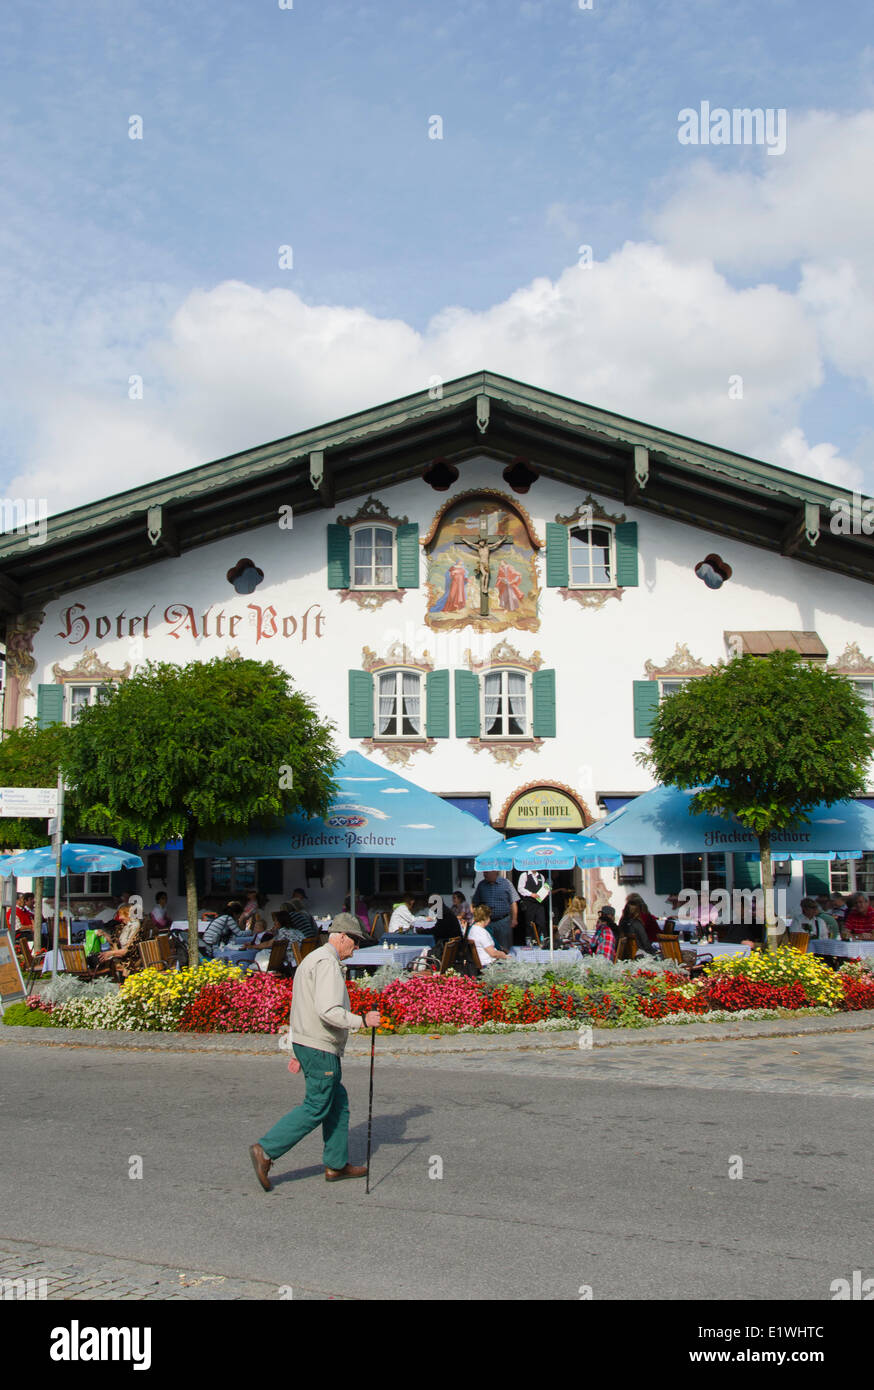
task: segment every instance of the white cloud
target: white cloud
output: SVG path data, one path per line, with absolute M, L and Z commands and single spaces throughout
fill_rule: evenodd
M 874 389 L 874 201 L 867 172 L 874 135 L 874 112 L 845 117 L 817 113 L 790 123 L 788 152 L 779 159 L 760 159 L 756 172 L 719 172 L 716 160 L 694 162 L 653 222 L 661 242 L 629 242 L 590 268 L 573 265 L 553 280 L 540 276 L 484 311 L 448 305 L 422 331 L 353 306 L 309 304 L 289 289 L 262 290 L 235 280 L 193 292 L 161 319 L 158 298 L 135 317 L 136 354 L 127 353 L 106 313 L 82 313 L 80 331 L 89 360 L 108 363 L 102 386 L 90 375 L 46 407 L 44 392 L 21 392 L 36 420 L 31 458 L 7 487 L 12 495 L 47 496 L 52 511 L 94 499 L 397 397 L 484 367 L 643 421 L 850 486 L 860 486 L 860 470 L 832 442 L 808 442 L 799 424 L 799 408 L 824 381 L 823 359 Z M 798 285 L 733 284 L 727 276 L 738 270 L 748 278 L 773 269 L 796 274 Z M 129 402 L 122 384 L 131 359 L 145 379 L 144 400 Z M 546 213 L 551 225 L 561 227 L 566 209 L 557 202 Z M 728 385 L 738 375 L 744 383 L 740 400 Z

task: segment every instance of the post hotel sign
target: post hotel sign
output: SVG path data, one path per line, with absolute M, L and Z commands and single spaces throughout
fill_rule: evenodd
M 513 801 L 507 813 L 504 828 L 508 832 L 516 831 L 520 833 L 539 831 L 545 829 L 573 832 L 584 829 L 583 817 L 578 805 L 570 796 L 553 788 L 540 788 L 524 791 Z

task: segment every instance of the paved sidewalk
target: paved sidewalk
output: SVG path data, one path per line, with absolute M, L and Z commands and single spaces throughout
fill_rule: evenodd
M 128 1259 L 119 1259 L 103 1254 L 14 1240 L 0 1235 L 0 1302 L 22 1298 L 77 1301 L 82 1300 L 116 1301 L 129 1300 L 270 1300 L 337 1298 L 338 1295 L 260 1281 L 210 1274 L 200 1269 L 181 1268 Z
M 653 1044 L 679 1044 L 840 1033 L 856 1033 L 874 1029 L 874 1011 L 857 1011 L 830 1016 L 806 1016 L 773 1020 L 704 1024 L 660 1025 L 639 1029 L 592 1029 L 592 1046 L 596 1049 Z M 128 1050 L 273 1054 L 279 1050 L 280 1034 L 193 1034 L 10 1027 L 0 1024 L 0 1043 L 55 1047 L 90 1047 Z M 424 1054 L 430 1057 L 460 1053 L 498 1053 L 580 1049 L 579 1030 L 535 1033 L 430 1035 L 379 1035 L 379 1051 L 400 1057 Z M 345 1056 L 369 1055 L 370 1034 L 361 1032 L 350 1039 Z

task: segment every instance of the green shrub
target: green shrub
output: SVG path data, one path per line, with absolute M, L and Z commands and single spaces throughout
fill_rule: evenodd
M 55 1026 L 49 1014 L 37 1008 L 32 1010 L 24 1001 L 7 1007 L 2 1016 L 2 1024 L 11 1026 L 50 1027 Z

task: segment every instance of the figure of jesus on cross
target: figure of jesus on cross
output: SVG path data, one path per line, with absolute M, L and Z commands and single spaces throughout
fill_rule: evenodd
M 476 569 L 480 590 L 480 615 L 486 618 L 489 614 L 490 566 L 491 553 L 509 540 L 508 536 L 489 539 L 487 532 L 489 518 L 483 516 L 480 521 L 480 534 L 476 542 L 462 537 L 460 539 L 462 544 L 475 551 L 477 555 Z

